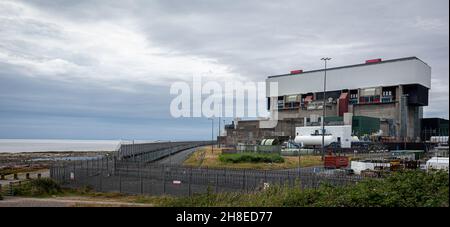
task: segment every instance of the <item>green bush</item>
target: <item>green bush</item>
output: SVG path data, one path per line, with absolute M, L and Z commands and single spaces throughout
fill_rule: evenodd
M 58 194 L 62 192 L 60 185 L 53 180 L 48 178 L 43 178 L 41 179 L 35 179 L 28 182 L 26 182 L 14 188 L 14 192 L 13 190 L 14 195 L 25 196 L 45 196 Z
M 218 194 L 210 193 L 188 197 L 173 198 L 166 201 L 165 206 L 250 206 L 301 207 L 449 207 L 449 176 L 447 172 L 440 171 L 432 173 L 428 173 L 420 171 L 406 171 L 395 173 L 384 179 L 368 179 L 360 182 L 354 185 L 342 187 L 336 187 L 328 185 L 322 185 L 317 189 L 309 189 L 301 190 L 300 187 L 272 186 L 267 190 L 248 194 L 234 193 L 222 193 Z
M 220 154 L 219 156 L 219 160 L 223 162 L 232 163 L 283 163 L 285 159 L 278 154 L 268 153 L 269 154 L 263 153 L 256 153 L 244 152 L 246 153 L 226 154 Z

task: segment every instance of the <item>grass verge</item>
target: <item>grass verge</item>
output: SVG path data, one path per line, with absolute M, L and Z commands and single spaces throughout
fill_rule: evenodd
M 294 156 L 281 156 L 285 161 L 280 163 L 272 162 L 267 163 L 261 162 L 242 162 L 238 163 L 228 162 L 223 162 L 218 158 L 221 154 L 221 148 L 214 148 L 212 151 L 211 147 L 203 147 L 198 149 L 193 153 L 184 161 L 183 165 L 187 166 L 196 167 L 221 168 L 231 168 L 254 169 L 269 170 L 280 169 L 284 169 L 297 168 L 298 166 L 303 167 L 319 166 L 322 165 L 321 157 L 316 155 L 309 155 L 301 156 L 299 166 L 299 158 Z

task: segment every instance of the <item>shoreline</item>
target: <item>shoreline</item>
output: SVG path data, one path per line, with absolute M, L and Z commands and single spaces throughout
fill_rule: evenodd
M 83 160 L 87 158 L 93 158 L 105 155 L 110 155 L 115 151 L 43 151 L 38 151 L 36 152 L 0 152 L 0 169 L 13 168 L 26 168 L 36 166 L 48 166 L 57 162 L 71 161 L 71 159 L 75 160 L 79 159 Z

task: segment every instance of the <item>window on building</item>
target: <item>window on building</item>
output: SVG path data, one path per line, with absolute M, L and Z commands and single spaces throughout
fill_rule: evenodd
M 296 102 L 297 100 L 297 95 L 290 95 L 286 96 L 286 102 Z

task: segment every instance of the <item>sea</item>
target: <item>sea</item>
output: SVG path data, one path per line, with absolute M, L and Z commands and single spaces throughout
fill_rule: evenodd
M 57 139 L 0 139 L 0 153 L 4 153 L 6 152 L 10 153 L 31 152 L 42 152 L 77 151 L 115 151 L 118 147 L 121 142 L 120 140 L 79 140 Z

